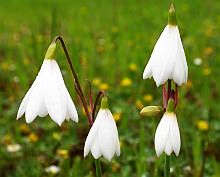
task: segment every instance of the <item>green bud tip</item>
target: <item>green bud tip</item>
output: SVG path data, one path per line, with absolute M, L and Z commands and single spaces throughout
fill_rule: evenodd
M 101 101 L 101 109 L 108 109 L 108 98 L 105 96 L 104 96 Z
M 163 112 L 164 112 L 164 110 L 162 106 L 146 106 L 148 107 L 144 107 L 141 111 L 140 114 L 141 116 L 145 116 L 150 117 L 155 116 Z
M 56 42 L 52 42 L 48 48 L 46 54 L 45 55 L 45 59 L 55 59 L 56 44 Z
M 174 112 L 175 108 L 174 99 L 169 99 L 167 107 L 166 112 Z
M 169 9 L 168 18 L 168 23 L 169 25 L 176 26 L 177 24 L 176 16 L 175 11 L 174 5 L 172 2 Z

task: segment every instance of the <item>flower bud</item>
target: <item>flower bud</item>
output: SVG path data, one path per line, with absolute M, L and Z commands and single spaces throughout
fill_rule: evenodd
M 142 116 L 146 116 L 149 117 L 157 115 L 163 112 L 164 112 L 164 110 L 162 106 L 146 106 L 148 107 L 144 107 L 141 111 L 140 113 Z

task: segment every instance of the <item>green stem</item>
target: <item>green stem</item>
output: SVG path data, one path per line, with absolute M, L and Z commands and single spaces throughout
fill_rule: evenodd
M 165 162 L 164 173 L 164 177 L 170 177 L 170 156 L 166 155 L 165 158 Z
M 96 175 L 96 177 L 102 177 L 101 167 L 100 162 L 100 160 L 99 159 L 95 159 Z

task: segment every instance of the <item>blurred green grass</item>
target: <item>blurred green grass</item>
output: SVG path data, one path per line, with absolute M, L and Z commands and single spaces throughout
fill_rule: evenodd
M 169 5 L 169 1 L 149 0 L 128 0 L 124 1 L 114 0 L 92 1 L 84 0 L 80 1 L 62 0 L 55 1 L 33 0 L 10 0 L 1 2 L 0 11 L 0 114 L 0 176 L 15 177 L 28 176 L 33 177 L 49 175 L 45 173 L 45 168 L 53 164 L 61 166 L 62 171 L 56 176 L 94 176 L 93 161 L 91 157 L 83 159 L 83 146 L 88 130 L 86 120 L 72 84 L 72 79 L 61 48 L 57 54 L 57 60 L 63 72 L 64 78 L 80 114 L 80 121 L 77 125 L 72 122 L 64 123 L 61 129 L 48 118 L 38 118 L 26 128 L 24 119 L 16 121 L 16 115 L 20 102 L 33 81 L 41 65 L 46 49 L 55 35 L 63 35 L 83 86 L 87 91 L 86 79 L 90 80 L 94 87 L 94 94 L 101 88 L 106 88 L 110 99 L 111 110 L 119 117 L 117 123 L 120 135 L 122 155 L 111 163 L 102 160 L 104 175 L 118 177 L 136 176 L 140 177 L 163 176 L 163 157 L 158 160 L 154 151 L 154 133 L 160 118 L 143 118 L 138 115 L 142 105 L 161 104 L 161 88 L 157 89 L 152 80 L 142 80 L 142 73 L 157 39 L 167 22 L 167 12 Z M 177 18 L 189 68 L 189 82 L 180 89 L 180 103 L 177 114 L 182 138 L 182 145 L 179 158 L 172 156 L 172 162 L 173 176 L 196 176 L 216 177 L 220 176 L 220 155 L 219 151 L 220 129 L 220 100 L 219 96 L 220 84 L 218 76 L 220 75 L 220 56 L 219 52 L 220 46 L 220 1 L 183 0 L 175 2 Z M 7 151 L 8 145 L 16 143 L 21 145 L 21 150 L 13 153 Z M 208 130 L 199 129 L 198 124 L 203 119 L 208 125 Z M 61 149 L 68 150 L 69 156 L 65 158 L 57 152 Z M 202 64 L 198 66 L 194 64 L 194 58 L 202 58 Z

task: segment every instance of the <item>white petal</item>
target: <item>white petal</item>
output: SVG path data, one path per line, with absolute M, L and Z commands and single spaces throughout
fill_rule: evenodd
M 98 126 L 99 128 L 100 117 L 101 119 L 100 114 L 100 112 L 98 112 L 97 117 L 95 120 L 94 124 L 92 126 L 86 139 L 85 145 L 84 148 L 84 157 L 88 155 L 89 151 L 90 151 L 93 144 L 96 138 L 98 138 L 97 136 Z
M 84 157 L 88 154 L 90 150 L 94 158 L 98 159 L 101 155 L 110 161 L 114 155 L 116 153 L 119 157 L 120 153 L 120 147 L 117 129 L 115 122 L 111 113 L 108 109 L 103 110 L 102 108 L 98 113 L 95 121 L 87 137 L 84 148 Z
M 115 128 L 115 138 L 116 144 L 115 151 L 117 156 L 120 156 L 120 144 L 118 132 L 116 125 Z
M 43 117 L 46 113 L 45 109 L 45 105 L 43 104 L 42 85 L 42 75 L 44 75 L 45 68 L 45 64 L 43 63 L 39 72 L 36 78 L 31 87 L 25 96 L 22 102 L 18 112 L 18 119 L 25 111 L 26 122 L 29 123 L 33 121 L 36 117 L 38 115 L 42 115 Z
M 74 104 L 69 94 L 67 88 L 66 90 L 66 94 L 67 108 L 67 115 L 66 117 L 71 119 L 76 122 L 78 122 L 78 115 Z
M 97 159 L 101 156 L 100 144 L 101 142 L 100 143 L 98 137 L 95 137 L 94 141 L 91 148 L 91 152 L 94 158 Z
M 167 142 L 169 134 L 169 129 L 170 119 L 167 115 L 167 113 L 165 113 L 162 118 L 156 130 L 155 137 L 155 147 L 156 153 L 158 157 L 161 155 L 165 148 L 165 146 Z
M 177 85 L 182 85 L 182 84 L 187 82 L 188 72 L 188 68 L 186 60 L 186 58 L 183 46 L 182 45 L 182 44 L 178 28 L 177 26 L 176 31 L 176 35 L 178 40 L 177 47 L 178 47 L 177 50 L 176 63 L 173 70 L 173 76 L 172 76 L 175 83 L 179 84 Z
M 179 154 L 181 144 L 180 135 L 178 124 L 176 117 L 176 114 L 172 119 L 171 117 L 170 128 L 170 141 L 172 145 L 172 148 L 176 155 L 177 157 Z
M 32 89 L 30 94 L 29 97 L 26 108 L 25 115 L 26 121 L 27 123 L 31 123 L 36 117 L 39 113 L 42 108 L 43 104 L 42 89 L 41 83 L 40 76 L 37 76 L 36 80 L 35 81 L 35 85 Z
M 67 107 L 65 90 L 64 87 L 65 87 L 61 73 L 60 69 L 55 60 L 45 60 L 46 66 L 48 68 L 44 69 L 46 70 L 44 77 L 44 89 L 43 87 L 44 102 L 46 106 L 48 112 L 50 116 L 57 124 L 61 126 L 62 123 L 65 119 Z
M 151 70 L 152 65 L 151 64 L 152 60 L 151 58 L 148 62 L 148 63 L 145 68 L 143 75 L 143 79 L 151 78 L 152 76 L 152 68 Z
M 164 84 L 171 76 L 172 70 L 175 63 L 175 52 L 177 47 L 176 45 L 177 43 L 177 39 L 175 31 L 175 27 L 170 27 L 168 24 L 164 30 L 155 46 L 152 56 L 154 60 L 152 67 L 153 69 L 153 76 L 157 86 Z
M 42 105 L 40 110 L 39 111 L 38 115 L 41 117 L 44 117 L 48 115 L 48 112 L 46 107 L 44 103 L 44 101 L 42 101 Z M 43 98 L 42 97 L 42 99 L 43 99 Z
M 102 112 L 102 118 L 100 122 L 100 127 L 98 133 L 99 140 L 101 143 L 100 142 L 101 151 L 104 157 L 110 161 L 114 155 L 115 153 L 116 145 L 116 141 L 115 134 L 116 136 L 115 128 L 116 126 L 113 117 L 111 113 L 108 109 L 104 109 L 106 110 L 101 110 Z
M 171 143 L 170 136 L 167 140 L 164 151 L 168 156 L 171 155 L 171 154 L 173 150 L 173 148 Z
M 179 85 L 187 81 L 188 70 L 184 51 L 180 37 L 178 27 L 167 25 L 155 45 L 152 53 L 148 63 L 144 71 L 143 76 L 144 79 L 149 78 L 153 76 L 157 86 L 159 86 L 165 83 L 168 79 L 172 79 Z
M 19 109 L 17 115 L 17 119 L 21 118 L 24 113 L 25 112 L 29 97 L 30 94 L 35 84 L 35 82 L 34 82 L 31 87 L 26 94 L 21 103 L 19 107 Z

